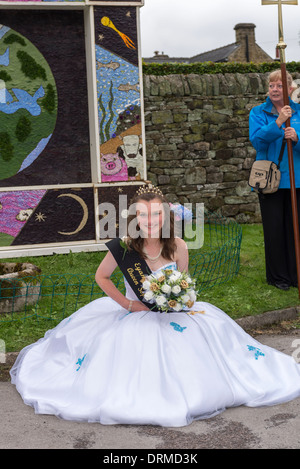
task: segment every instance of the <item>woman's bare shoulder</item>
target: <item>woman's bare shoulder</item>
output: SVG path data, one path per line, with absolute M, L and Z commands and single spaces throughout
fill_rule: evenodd
M 188 249 L 186 242 L 181 238 L 179 237 L 175 237 L 175 242 L 177 250 L 179 250 Z

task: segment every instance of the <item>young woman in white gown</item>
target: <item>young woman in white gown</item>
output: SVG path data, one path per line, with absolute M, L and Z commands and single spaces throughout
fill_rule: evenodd
M 125 277 L 126 297 L 115 286 L 109 278 L 117 266 L 117 258 L 121 269 L 125 260 L 129 266 L 142 265 L 153 272 L 166 267 L 183 271 L 188 269 L 188 250 L 184 240 L 174 237 L 172 218 L 170 223 L 171 233 L 167 240 L 161 236 L 166 217 L 163 204 L 165 200 L 159 190 L 149 185 L 142 194 L 136 196 L 136 218 L 139 235 L 136 239 L 128 238 L 126 250 L 119 239 L 113 241 L 112 246 L 96 272 L 96 280 L 107 296 L 91 302 L 64 320 L 37 342 L 24 348 L 20 353 L 11 371 L 12 380 L 25 403 L 33 407 L 38 414 L 52 414 L 67 420 L 98 422 L 102 424 L 148 424 L 173 427 L 189 425 L 194 420 L 211 417 L 230 407 L 244 405 L 252 407 L 273 405 L 288 401 L 300 396 L 300 365 L 291 357 L 256 341 L 221 310 L 206 302 L 196 302 L 193 307 L 194 315 L 183 312 L 162 313 L 151 310 L 142 300 L 130 282 L 134 276 Z M 117 245 L 123 256 L 118 258 L 114 249 Z

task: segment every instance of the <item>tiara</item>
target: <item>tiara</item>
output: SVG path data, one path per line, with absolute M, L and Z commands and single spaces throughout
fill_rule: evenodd
M 154 186 L 153 185 L 150 181 L 146 181 L 146 185 L 141 186 L 136 192 L 137 195 L 142 195 L 150 193 L 151 194 L 155 194 L 160 196 L 163 197 L 163 194 L 159 188 Z

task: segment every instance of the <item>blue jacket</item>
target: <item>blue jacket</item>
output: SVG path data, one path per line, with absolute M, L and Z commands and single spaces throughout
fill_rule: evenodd
M 256 160 L 270 160 L 277 164 L 284 134 L 285 123 L 280 129 L 275 122 L 278 117 L 278 113 L 269 97 L 264 103 L 253 108 L 250 113 L 249 118 L 249 136 L 252 144 L 256 151 Z M 296 130 L 299 139 L 297 143 L 293 141 L 293 155 L 295 179 L 295 183 L 296 187 L 300 187 L 300 104 L 290 100 L 290 105 L 292 109 L 292 116 L 290 120 L 290 126 Z M 281 175 L 281 179 L 279 188 L 290 188 L 290 182 L 287 146 L 286 147 L 280 167 Z

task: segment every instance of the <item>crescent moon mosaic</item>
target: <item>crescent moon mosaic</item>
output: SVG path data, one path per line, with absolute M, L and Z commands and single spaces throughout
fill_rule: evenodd
M 72 198 L 77 201 L 80 205 L 83 211 L 83 216 L 81 221 L 76 230 L 69 232 L 58 231 L 58 233 L 67 236 L 71 236 L 76 234 L 82 230 L 85 226 L 87 222 L 88 218 L 88 208 L 86 204 L 82 198 L 74 194 L 70 193 L 65 193 L 67 194 L 61 194 L 57 197 L 68 197 Z

